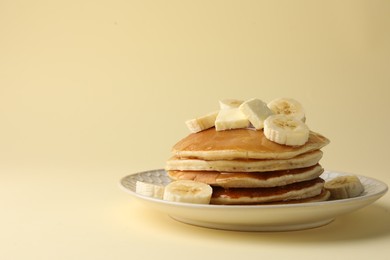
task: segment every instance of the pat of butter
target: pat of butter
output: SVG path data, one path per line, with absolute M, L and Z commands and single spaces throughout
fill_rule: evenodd
M 216 131 L 220 131 L 232 129 L 243 128 L 249 127 L 250 123 L 246 116 L 237 108 L 230 108 L 228 109 L 221 109 L 218 114 L 216 119 L 215 124 Z

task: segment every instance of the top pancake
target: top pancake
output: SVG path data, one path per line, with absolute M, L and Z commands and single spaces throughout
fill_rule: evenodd
M 251 129 L 239 129 L 223 131 L 216 131 L 214 127 L 200 132 L 191 134 L 181 140 L 173 146 L 172 153 L 179 158 L 196 158 L 206 160 L 219 160 L 248 159 L 288 159 L 310 151 L 318 150 L 327 145 L 330 141 L 325 137 L 317 133 L 311 131 L 308 141 L 303 146 L 290 146 L 278 144 L 267 139 L 264 135 L 263 131 L 258 131 Z

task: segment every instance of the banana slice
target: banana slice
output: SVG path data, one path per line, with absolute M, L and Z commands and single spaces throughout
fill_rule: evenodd
M 244 102 L 243 100 L 235 99 L 224 99 L 219 101 L 220 109 L 224 109 L 237 108 Z
M 240 108 L 232 108 L 228 109 L 221 109 L 218 114 L 216 119 L 215 124 L 216 131 L 230 130 L 231 129 L 244 128 L 249 127 L 250 123 L 248 119 L 239 109 Z
M 164 194 L 163 199 L 169 201 L 181 202 L 203 204 L 209 204 L 211 199 L 212 189 L 210 185 L 203 183 L 190 180 L 177 180 L 179 181 L 174 181 L 170 183 L 166 186 Z
M 306 121 L 305 112 L 303 106 L 297 100 L 290 98 L 277 98 L 279 99 L 275 99 L 268 103 L 268 107 L 276 114 L 282 114 L 292 116 L 304 122 Z
M 325 182 L 324 186 L 331 194 L 331 199 L 343 199 L 356 197 L 362 194 L 364 190 L 364 187 L 358 177 L 353 175 L 349 175 L 351 176 L 340 176 L 326 182 Z
M 284 145 L 297 146 L 305 144 L 308 140 L 310 131 L 307 125 L 302 121 L 294 117 L 279 114 L 270 116 L 264 121 L 264 134 L 266 138 L 277 143 Z
M 157 185 L 150 183 L 139 181 L 137 181 L 136 184 L 136 193 L 146 196 L 156 198 L 163 199 L 163 198 L 165 187 L 161 185 Z
M 255 128 L 255 129 L 260 130 L 264 127 L 264 122 L 267 117 L 273 114 L 272 110 L 269 109 L 266 103 L 259 99 L 257 99 L 253 98 L 242 103 L 239 107 L 240 111 L 247 117 L 250 122 Z
M 219 111 L 215 111 L 199 117 L 198 117 L 194 119 L 188 120 L 185 122 L 187 126 L 191 132 L 196 133 L 209 128 L 214 127 L 217 116 Z

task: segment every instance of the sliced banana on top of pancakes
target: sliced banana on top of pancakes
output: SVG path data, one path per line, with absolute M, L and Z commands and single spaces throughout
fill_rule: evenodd
M 283 115 L 283 114 L 269 116 L 264 122 L 264 134 L 266 138 L 277 143 L 284 145 L 295 146 L 299 146 L 305 144 L 308 140 L 310 131 L 307 125 L 302 121 L 292 116 Z
M 306 118 L 305 115 L 305 111 L 301 103 L 294 99 L 290 98 L 277 98 L 268 103 L 268 107 L 275 113 L 273 114 L 280 114 L 284 115 L 291 116 L 305 122 Z
M 268 103 L 256 98 L 253 98 L 245 101 L 236 99 L 223 99 L 219 101 L 219 110 L 185 121 L 187 126 L 192 133 L 196 133 L 214 127 L 216 131 L 225 131 L 234 129 L 247 128 L 253 127 L 256 130 L 264 130 L 268 139 L 282 145 L 297 146 L 303 145 L 307 142 L 309 134 L 309 129 L 305 123 L 306 118 L 304 109 L 301 103 L 294 99 L 290 98 L 277 98 Z

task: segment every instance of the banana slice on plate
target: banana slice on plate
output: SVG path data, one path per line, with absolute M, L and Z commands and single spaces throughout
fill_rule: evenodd
M 325 182 L 324 186 L 331 194 L 331 199 L 343 199 L 356 197 L 362 194 L 364 190 L 364 187 L 358 177 L 353 175 L 349 175 L 347 176 L 340 176 Z
M 164 186 L 140 181 L 137 181 L 136 184 L 136 193 L 140 194 L 141 195 L 155 198 L 162 199 L 163 199 L 164 192 L 165 188 Z
M 306 118 L 304 109 L 301 103 L 296 100 L 292 98 L 278 98 L 273 100 L 267 104 L 270 109 L 276 114 L 280 114 L 292 116 L 296 118 L 305 122 Z
M 277 143 L 284 145 L 297 146 L 305 144 L 308 140 L 310 131 L 307 125 L 302 121 L 294 117 L 279 114 L 270 116 L 264 121 L 264 134 L 266 138 Z
M 177 180 L 179 181 L 174 181 L 168 184 L 165 188 L 163 199 L 168 201 L 181 202 L 203 204 L 209 204 L 211 199 L 212 189 L 210 185 L 203 183 L 190 180 Z

